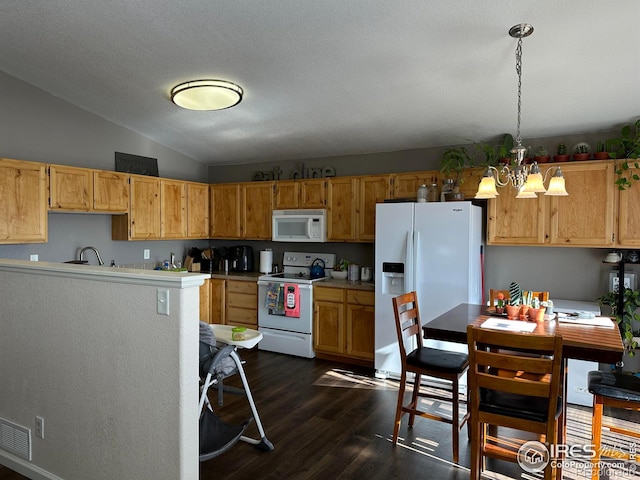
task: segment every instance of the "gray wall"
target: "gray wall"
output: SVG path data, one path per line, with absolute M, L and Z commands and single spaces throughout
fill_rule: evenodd
M 282 162 L 270 162 L 254 165 L 205 166 L 192 159 L 137 134 L 77 108 L 38 89 L 0 72 L 0 96 L 4 113 L 0 120 L 0 156 L 4 157 L 110 170 L 114 170 L 114 152 L 118 151 L 157 158 L 161 177 L 217 183 L 252 180 L 254 171 L 270 170 L 277 166 L 283 170 L 282 179 L 286 178 L 302 164 L 306 167 L 334 166 L 338 176 L 427 170 L 438 169 L 443 148 L 437 148 Z M 504 288 L 512 281 L 518 281 L 526 288 L 550 290 L 553 297 L 560 298 L 591 300 L 606 291 L 609 268 L 601 263 L 606 249 L 506 247 L 486 247 L 486 287 Z M 180 259 L 191 246 L 205 247 L 209 242 L 203 241 L 185 242 L 179 241 L 117 242 L 111 241 L 110 216 L 101 215 L 49 213 L 49 242 L 45 244 L 23 245 L 0 245 L 0 257 L 28 259 L 30 254 L 39 254 L 40 260 L 64 261 L 76 258 L 80 247 L 91 245 L 99 249 L 106 263 L 113 259 L 119 264 L 143 262 L 143 248 L 151 249 L 151 261 L 162 261 L 173 251 Z M 245 242 L 255 248 L 257 261 L 258 250 L 268 247 L 273 248 L 276 261 L 281 264 L 283 251 L 302 249 L 307 251 L 330 252 L 363 265 L 374 265 L 373 245 L 366 244 L 331 243 L 323 244 L 273 244 L 266 242 L 211 241 L 212 246 L 227 246 Z M 562 139 L 569 147 L 583 140 L 594 146 L 597 141 L 618 134 L 612 131 L 542 139 L 525 139 L 524 143 L 535 148 L 542 143 L 551 152 Z M 498 143 L 501 133 L 493 139 L 473 139 Z M 89 254 L 90 263 L 96 260 Z

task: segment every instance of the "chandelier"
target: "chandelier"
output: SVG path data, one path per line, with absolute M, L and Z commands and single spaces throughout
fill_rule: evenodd
M 511 163 L 500 168 L 493 166 L 488 166 L 480 183 L 475 199 L 485 199 L 494 198 L 499 194 L 495 186 L 502 187 L 511 184 L 518 193 L 515 198 L 537 198 L 537 193 L 555 196 L 568 196 L 560 167 L 547 169 L 544 178 L 536 161 L 529 165 L 524 164 L 526 148 L 522 146 L 522 140 L 520 132 L 521 116 L 522 53 L 522 39 L 532 34 L 534 29 L 530 24 L 522 23 L 512 27 L 509 31 L 510 36 L 518 39 L 515 55 L 516 59 L 516 70 L 518 77 L 517 129 L 516 144 L 510 152 L 512 156 Z M 544 186 L 548 175 L 551 171 L 555 171 L 550 180 L 548 190 Z

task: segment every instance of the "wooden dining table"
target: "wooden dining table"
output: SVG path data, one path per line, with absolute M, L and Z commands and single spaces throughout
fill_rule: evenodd
M 621 360 L 624 350 L 621 336 L 618 328 L 608 328 L 574 324 L 562 323 L 553 320 L 538 323 L 532 334 L 561 334 L 563 341 L 563 359 L 575 359 L 614 364 Z M 467 344 L 466 328 L 469 324 L 480 325 L 491 316 L 486 307 L 481 305 L 462 303 L 423 325 L 423 338 Z
M 561 419 L 563 443 L 566 436 L 566 427 L 567 377 L 568 359 L 575 359 L 614 364 L 621 360 L 624 350 L 621 336 L 618 327 L 610 328 L 562 323 L 553 320 L 538 323 L 532 334 L 561 334 L 563 341 L 563 354 L 564 368 L 562 384 L 563 409 Z M 467 344 L 467 325 L 479 325 L 492 316 L 486 306 L 474 304 L 463 303 L 444 313 L 427 323 L 423 325 L 423 338 Z

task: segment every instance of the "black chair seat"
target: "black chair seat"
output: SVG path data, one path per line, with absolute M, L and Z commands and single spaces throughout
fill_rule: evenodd
M 635 402 L 640 402 L 640 378 L 634 376 L 611 372 L 591 371 L 588 375 L 588 389 L 590 393 L 601 396 L 619 400 Z
M 500 415 L 541 422 L 547 421 L 547 408 L 548 402 L 546 398 L 538 398 L 530 396 L 507 393 L 482 388 L 479 406 L 479 410 L 489 413 Z M 562 400 L 559 396 L 556 408 L 555 417 L 559 416 L 562 410 Z
M 420 368 L 446 373 L 458 373 L 465 370 L 468 364 L 468 355 L 463 353 L 454 352 L 433 348 L 423 347 L 415 350 L 407 355 L 406 360 L 408 365 Z

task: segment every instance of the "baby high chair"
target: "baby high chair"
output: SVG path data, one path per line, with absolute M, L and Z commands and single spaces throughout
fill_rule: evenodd
M 206 461 L 219 456 L 241 440 L 254 445 L 258 448 L 265 451 L 271 451 L 275 448 L 272 443 L 267 439 L 256 408 L 241 361 L 237 352 L 237 348 L 252 348 L 261 340 L 262 336 L 257 330 L 246 330 L 244 340 L 232 340 L 231 326 L 221 325 L 210 325 L 200 321 L 200 355 L 199 359 L 200 389 L 199 411 L 200 415 L 200 461 Z M 209 390 L 212 386 L 216 386 L 218 395 L 218 405 L 223 406 L 223 392 L 246 395 L 253 417 L 239 425 L 229 425 L 216 416 L 208 396 Z M 252 419 L 255 421 L 261 439 L 250 438 L 243 435 Z M 224 380 L 236 373 L 240 375 L 243 389 L 224 385 Z

